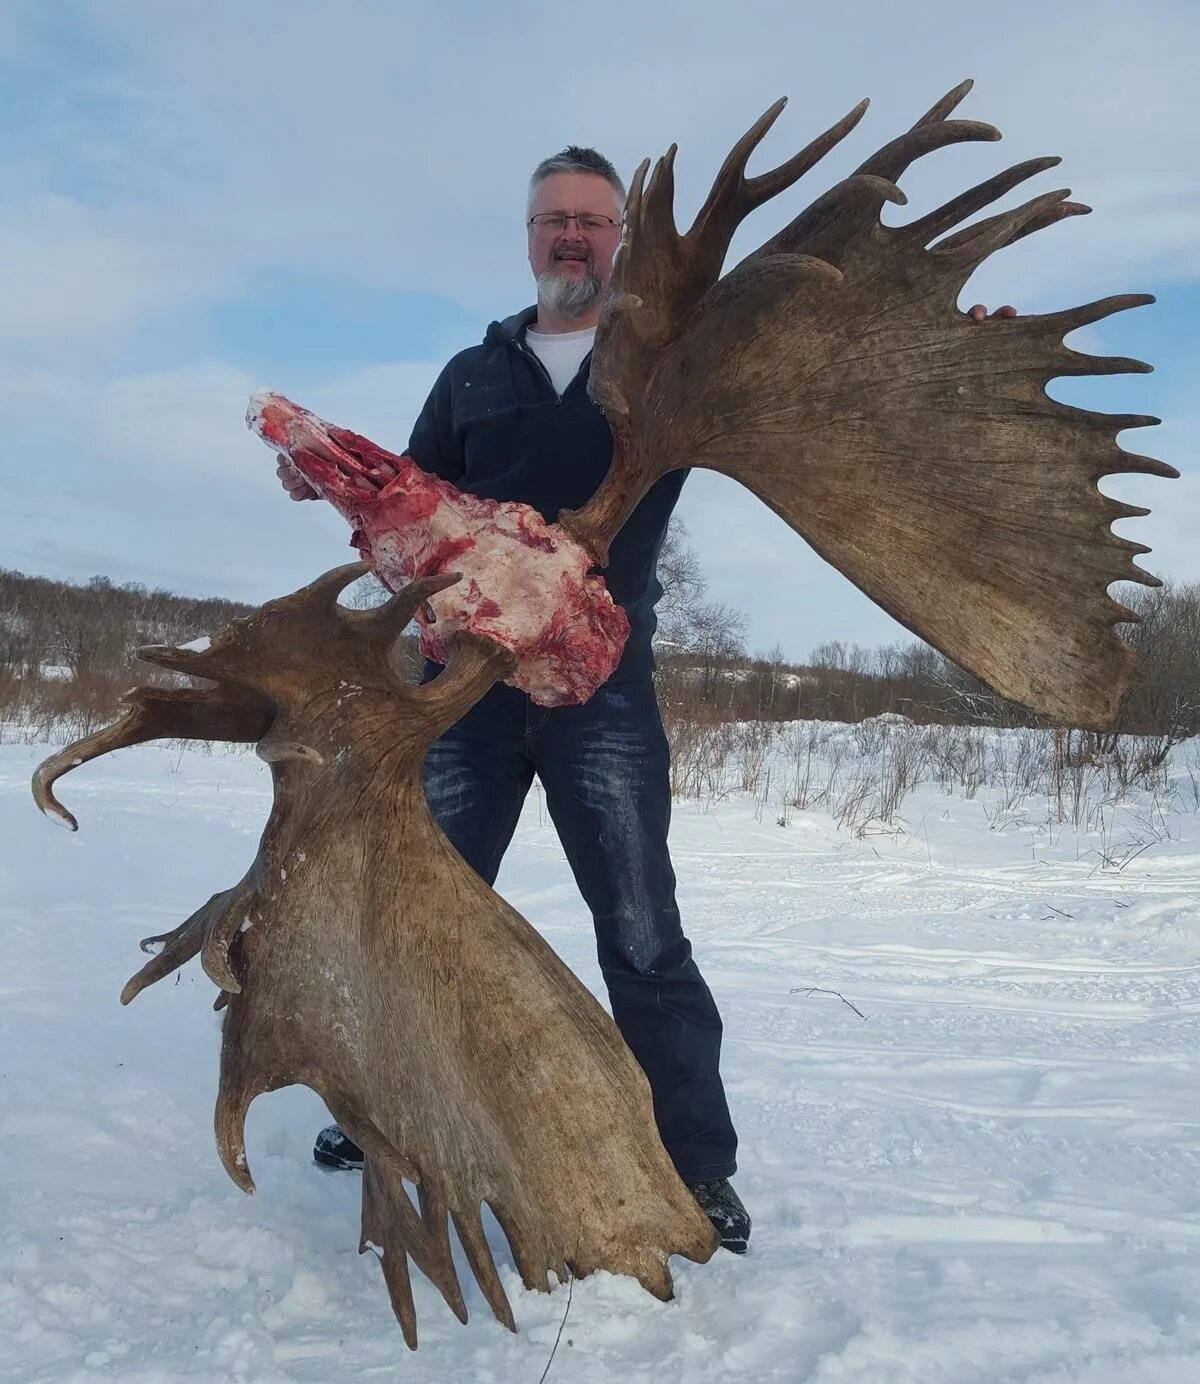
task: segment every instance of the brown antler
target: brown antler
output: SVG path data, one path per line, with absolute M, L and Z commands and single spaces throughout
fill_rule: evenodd
M 709 467 L 739 479 L 893 616 L 1003 694 L 1058 720 L 1097 728 L 1110 723 L 1133 672 L 1134 656 L 1111 627 L 1136 617 L 1106 593 L 1118 579 L 1159 584 L 1131 560 L 1148 549 L 1111 532 L 1112 521 L 1148 512 L 1101 494 L 1097 481 L 1122 470 L 1174 477 L 1174 468 L 1117 447 L 1117 432 L 1158 422 L 1146 416 L 1100 414 L 1051 400 L 1044 387 L 1055 376 L 1149 370 L 1141 361 L 1081 354 L 1063 345 L 1064 333 L 1152 299 L 1148 294 L 1113 297 L 1073 310 L 974 324 L 955 305 L 969 274 L 994 250 L 1086 208 L 1056 190 L 947 236 L 945 232 L 1057 160 L 1033 159 L 999 174 L 906 226 L 886 227 L 878 219 L 883 203 L 906 201 L 894 182 L 914 160 L 947 144 L 1000 137 L 990 125 L 947 118 L 971 85 L 965 83 L 721 279 L 719 267 L 734 230 L 746 213 L 807 169 L 858 122 L 865 102 L 776 172 L 747 179 L 745 162 L 783 106 L 773 106 L 734 149 L 690 232 L 680 237 L 673 220 L 673 148 L 646 182 L 644 163 L 633 182 L 611 300 L 599 327 L 590 387 L 612 423 L 616 451 L 608 478 L 588 507 L 559 519 L 602 562 L 612 537 L 655 479 L 678 466 Z
M 237 886 L 216 895 L 173 933 L 146 942 L 165 946 L 124 988 L 123 1003 L 200 951 L 225 1009 L 216 1129 L 219 1155 L 238 1186 L 253 1191 L 242 1134 L 247 1109 L 257 1094 L 298 1082 L 312 1087 L 366 1154 L 360 1249 L 375 1248 L 407 1343 L 417 1344 L 408 1256 L 433 1280 L 456 1315 L 467 1317 L 448 1236 L 451 1219 L 486 1299 L 501 1322 L 514 1323 L 480 1219 L 486 1201 L 504 1228 L 525 1285 L 546 1290 L 549 1273 L 583 1275 L 599 1268 L 632 1274 L 657 1296 L 670 1297 L 669 1254 L 705 1260 L 716 1248 L 713 1228 L 679 1179 L 657 1136 L 647 1082 L 606 1013 L 531 927 L 464 863 L 432 820 L 421 786 L 420 767 L 430 743 L 511 668 L 512 656 L 486 640 L 461 635 L 445 673 L 424 688 L 403 683 L 390 668 L 388 651 L 416 608 L 455 577 L 415 581 L 377 611 L 346 611 L 336 595 L 365 568 L 353 564 L 232 625 L 202 651 L 156 648 L 141 654 L 159 665 L 216 682 L 215 691 L 134 692 L 135 717 L 55 756 L 38 774 L 39 802 L 54 807 L 48 788 L 67 767 L 121 745 L 161 735 L 253 739 L 273 770 L 275 802 L 254 864 Z M 410 1202 L 403 1179 L 417 1183 L 420 1204 Z
M 77 818 L 60 804 L 52 789 L 57 780 L 72 769 L 113 750 L 161 738 L 256 743 L 267 731 L 271 715 L 269 703 L 249 690 L 229 685 L 219 689 L 134 688 L 119 700 L 129 708 L 119 721 L 69 746 L 39 765 L 32 784 L 35 801 L 43 812 L 59 819 L 73 831 L 78 829 Z

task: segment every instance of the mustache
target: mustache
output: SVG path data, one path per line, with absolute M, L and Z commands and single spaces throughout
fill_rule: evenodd
M 556 247 L 552 254 L 551 260 L 552 264 L 562 259 L 568 259 L 578 262 L 584 262 L 589 271 L 594 272 L 595 267 L 594 256 L 590 247 L 585 244 L 578 247 L 570 246 Z

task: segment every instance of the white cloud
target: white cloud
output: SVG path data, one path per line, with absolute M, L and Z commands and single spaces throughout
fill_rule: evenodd
M 315 386 L 305 394 L 304 404 L 319 415 L 343 426 L 349 427 L 394 452 L 404 452 L 414 422 L 444 362 L 404 362 L 381 364 L 348 373 Z
M 202 7 L 129 0 L 89 12 L 101 35 L 123 56 L 107 87 L 125 92 L 119 148 L 93 136 L 92 171 L 125 212 L 119 235 L 101 218 L 65 237 L 73 253 L 54 258 L 88 314 L 91 294 L 127 294 L 126 321 L 153 309 L 158 294 L 184 295 L 213 275 L 227 282 L 258 265 L 312 265 L 380 286 L 443 292 L 490 315 L 527 294 L 520 219 L 525 170 L 567 139 L 595 142 L 627 170 L 678 140 L 680 205 L 693 209 L 728 146 L 778 93 L 792 102 L 755 162 L 781 160 L 865 94 L 875 101 L 862 127 L 794 191 L 756 219 L 743 249 L 897 132 L 970 70 L 980 81 L 961 113 L 996 123 L 1009 135 L 1001 149 L 977 145 L 932 156 L 904 179 L 916 211 L 1009 162 L 1049 151 L 1065 155 L 1064 166 L 1035 185 L 1062 177 L 1099 215 L 1035 238 L 995 263 L 1007 297 L 1153 274 L 1195 273 L 1200 131 L 1191 59 L 1200 38 L 1200 15 L 1163 0 L 1133 7 L 1108 0 L 1006 5 L 1002 23 L 951 0 L 904 7 L 880 2 L 822 10 L 786 3 L 742 5 L 734 16 L 714 2 L 656 6 L 617 0 L 602 14 L 529 3 L 496 11 L 318 0 L 303 6 L 216 0 Z M 82 158 L 83 109 L 34 142 L 52 187 L 55 158 Z M 66 291 L 51 295 L 47 329 L 69 325 Z M 15 258 L 35 269 L 54 248 L 39 249 L 36 229 Z M 89 270 L 111 255 L 111 285 L 102 293 Z
M 223 363 L 210 363 L 178 370 L 115 379 L 96 393 L 92 441 L 118 468 L 145 466 L 157 471 L 215 475 L 234 480 L 250 462 L 260 460 L 261 443 L 238 425 L 255 382 L 248 374 Z
M 101 211 L 64 196 L 40 195 L 21 206 L 10 206 L 0 218 L 0 298 L 5 306 L 0 316 L 0 353 L 28 358 L 112 346 L 147 318 L 159 316 L 181 302 L 209 298 L 219 282 L 203 262 L 182 245 L 151 235 L 149 226 L 140 217 Z
M 249 394 L 261 382 L 229 364 L 212 362 L 189 368 L 121 377 L 100 385 L 84 385 L 48 376 L 29 376 L 20 397 L 27 403 L 36 396 L 42 449 L 32 456 L 25 447 L 14 475 L 15 503 L 4 516 L 3 565 L 79 581 L 97 572 L 169 588 L 262 601 L 309 581 L 315 572 L 348 560 L 349 527 L 327 504 L 291 502 L 278 483 L 273 455 L 243 424 Z M 337 423 L 352 427 L 402 452 L 411 424 L 440 365 L 399 363 L 346 374 L 311 388 L 301 401 Z
M 399 451 L 439 363 L 384 364 L 314 383 L 310 371 L 255 380 L 212 355 L 194 321 L 170 352 L 180 368 L 133 371 L 120 355 L 131 344 L 145 361 L 149 327 L 183 307 L 203 311 L 259 269 L 307 270 L 373 287 L 442 294 L 478 313 L 480 326 L 530 299 L 521 217 L 526 170 L 568 140 L 597 144 L 626 171 L 677 139 L 679 220 L 686 223 L 728 147 L 779 93 L 792 101 L 752 163 L 752 172 L 784 159 L 866 94 L 875 100 L 862 127 L 799 186 L 750 219 L 733 250 L 743 254 L 970 72 L 979 82 L 960 113 L 999 124 L 1007 139 L 936 154 L 903 178 L 912 216 L 1010 163 L 1052 151 L 1065 163 L 1009 199 L 1066 184 L 1097 213 L 1031 238 L 987 264 L 967 294 L 1036 310 L 1197 273 L 1200 123 L 1193 57 L 1200 39 L 1200 11 L 1163 0 L 1133 6 L 1113 0 L 1014 1 L 995 13 L 945 0 L 918 5 L 751 3 L 613 1 L 600 11 L 541 4 L 422 7 L 355 0 L 162 6 L 157 0 L 118 0 L 80 8 L 93 27 L 99 64 L 71 79 L 39 44 L 40 5 L 11 4 L 0 21 L 0 51 L 54 73 L 55 97 L 30 113 L 17 160 L 0 176 L 0 408 L 6 433 L 26 447 L 1 543 L 5 563 L 83 577 L 98 569 L 184 588 L 270 596 L 344 556 L 344 526 L 319 505 L 291 505 L 276 487 L 268 454 L 240 428 L 246 394 L 263 383 Z M 753 642 L 799 654 L 824 637 L 878 640 L 900 631 L 750 497 L 711 477 L 695 477 L 685 491 L 684 510 L 717 596 L 754 612 Z M 1195 483 L 1128 482 L 1157 512 L 1136 527 L 1156 569 L 1194 577 Z M 1196 450 L 1195 406 L 1180 388 L 1175 419 L 1146 449 L 1178 458 Z

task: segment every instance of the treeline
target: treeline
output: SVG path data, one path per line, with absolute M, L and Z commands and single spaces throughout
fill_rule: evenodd
M 898 712 L 917 722 L 1029 727 L 1040 723 L 1022 707 L 995 694 L 929 646 L 913 641 L 871 650 L 832 644 L 822 646 L 813 653 L 811 697 L 817 718 L 856 721 L 887 711 Z M 1116 627 L 1121 636 L 1139 655 L 1139 670 L 1122 703 L 1112 734 L 1165 735 L 1177 740 L 1200 732 L 1200 583 L 1148 589 L 1141 586 L 1121 593 L 1120 600 L 1141 619 Z
M 745 615 L 709 597 L 707 584 L 683 526 L 673 521 L 660 558 L 659 573 L 663 588 L 656 645 L 659 699 L 669 723 L 818 720 L 855 723 L 890 712 L 918 723 L 1012 727 L 1037 725 L 1024 709 L 999 697 L 927 645 L 913 639 L 874 649 L 834 641 L 817 647 L 804 664 L 786 661 L 779 649 L 753 657 L 747 652 Z M 183 597 L 134 583 L 117 584 L 100 575 L 80 586 L 0 569 L 0 719 L 41 737 L 85 733 L 117 715 L 119 695 L 134 682 L 170 679 L 134 659 L 136 648 L 149 644 L 182 644 L 213 633 L 256 607 L 223 599 Z M 1142 673 L 1126 698 L 1114 734 L 1154 735 L 1172 742 L 1200 731 L 1200 583 L 1154 589 L 1138 588 L 1121 598 L 1142 617 L 1140 624 L 1119 627 L 1141 656 Z M 372 604 L 386 593 L 364 581 L 347 595 L 352 604 Z M 415 664 L 415 640 L 406 640 L 398 661 Z
M 114 718 L 119 697 L 134 681 L 168 680 L 145 665 L 134 665 L 134 650 L 148 644 L 183 644 L 217 630 L 255 607 L 216 598 L 189 598 L 134 583 L 117 584 L 99 575 L 81 586 L 0 569 L 0 719 L 48 729 L 63 723 L 81 733 Z
M 149 645 L 181 645 L 216 634 L 234 619 L 253 613 L 257 606 L 213 597 L 188 597 L 134 583 L 118 584 L 100 575 L 81 585 L 0 569 L 0 720 L 38 739 L 85 734 L 120 715 L 120 695 L 136 683 L 166 684 L 179 681 L 174 675 L 136 660 L 136 649 Z M 374 604 L 388 595 L 373 579 L 364 579 L 342 597 L 351 605 Z M 405 638 L 395 658 L 398 666 L 416 667 L 416 639 Z
M 77 585 L 0 569 L 0 667 L 21 676 L 77 679 L 89 673 L 128 673 L 131 650 L 140 645 L 188 642 L 252 611 L 253 606 L 216 598 L 190 598 L 135 583 L 116 584 L 104 576 L 93 576 L 86 584 Z
M 750 657 L 746 645 L 746 616 L 708 598 L 706 581 L 682 527 L 673 522 L 661 555 L 659 573 L 664 588 L 656 646 L 660 702 L 667 717 L 703 722 L 821 720 L 854 723 L 892 712 L 918 723 L 1028 727 L 1039 724 L 1023 707 L 1000 697 L 924 642 L 909 639 L 873 649 L 834 640 L 818 646 L 804 663 L 787 662 L 779 649 Z M 1140 673 L 1123 702 L 1113 735 L 1136 734 L 1179 739 L 1200 732 L 1200 583 L 1155 588 L 1131 587 L 1118 598 L 1141 619 L 1117 630 L 1139 655 Z

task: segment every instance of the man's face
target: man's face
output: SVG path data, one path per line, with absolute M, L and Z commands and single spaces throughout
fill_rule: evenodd
M 615 189 L 602 177 L 591 173 L 553 173 L 540 182 L 528 210 L 528 218 L 547 213 L 609 217 L 615 223 L 600 230 L 584 230 L 575 219 L 568 220 L 562 229 L 533 226 L 527 226 L 529 262 L 539 287 L 539 296 L 579 305 L 579 311 L 586 311 L 589 285 L 591 303 L 608 288 L 612 273 L 612 260 L 619 242 L 622 203 Z M 578 315 L 567 310 L 566 316 Z

